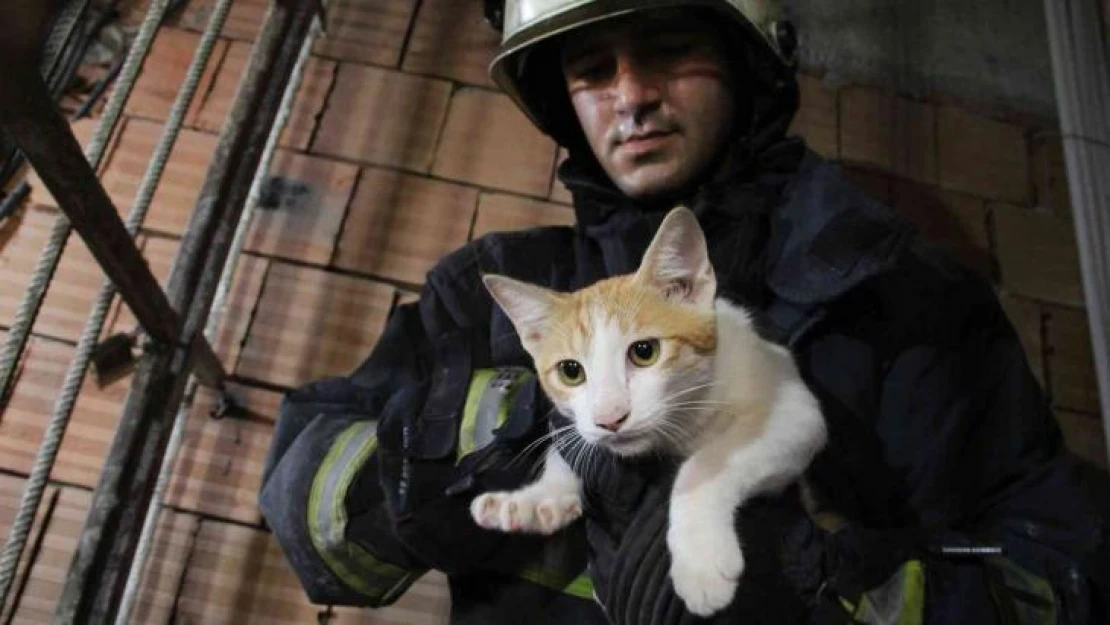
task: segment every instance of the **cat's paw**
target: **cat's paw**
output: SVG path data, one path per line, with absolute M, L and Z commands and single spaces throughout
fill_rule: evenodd
M 472 517 L 480 527 L 507 532 L 516 532 L 552 534 L 578 519 L 582 513 L 582 504 L 580 496 L 576 494 L 544 495 L 524 490 L 519 491 L 486 493 L 475 498 L 470 507 Z
M 681 598 L 690 612 L 706 618 L 730 604 L 744 569 L 744 560 L 738 539 L 732 529 L 728 527 L 727 531 L 708 529 L 697 531 L 668 531 L 667 539 L 672 561 L 670 573 L 676 594 Z

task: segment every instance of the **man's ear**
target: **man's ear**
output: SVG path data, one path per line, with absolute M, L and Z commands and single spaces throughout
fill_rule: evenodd
M 683 206 L 673 210 L 666 216 L 644 256 L 635 278 L 647 286 L 659 290 L 666 298 L 703 308 L 712 308 L 716 290 L 715 274 L 708 257 L 706 241 L 702 230 L 693 212 Z
M 482 279 L 493 298 L 506 314 L 512 322 L 526 349 L 531 353 L 535 345 L 542 341 L 558 296 L 550 290 L 503 276 L 492 274 L 484 274 Z

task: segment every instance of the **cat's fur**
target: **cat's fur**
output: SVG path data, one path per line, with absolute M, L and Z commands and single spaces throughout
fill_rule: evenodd
M 744 558 L 734 524 L 734 510 L 755 495 L 780 490 L 797 480 L 826 441 L 826 429 L 816 400 L 803 383 L 788 351 L 758 337 L 745 310 L 716 296 L 716 280 L 707 255 L 705 238 L 692 212 L 680 207 L 667 215 L 636 274 L 611 278 L 574 293 L 559 293 L 499 276 L 485 275 L 485 284 L 513 323 L 535 364 L 542 386 L 559 411 L 574 421 L 574 445 L 556 444 L 550 448 L 539 480 L 517 491 L 482 494 L 472 502 L 471 512 L 479 526 L 506 531 L 554 533 L 582 514 L 581 484 L 564 455 L 575 464 L 599 447 L 626 457 L 664 449 L 683 458 L 670 499 L 667 542 L 672 558 L 670 574 L 676 591 L 693 614 L 709 615 L 729 604 L 744 568 Z M 658 359 L 646 366 L 629 351 L 635 342 L 658 340 Z M 585 381 L 570 386 L 558 375 L 561 361 L 580 362 Z

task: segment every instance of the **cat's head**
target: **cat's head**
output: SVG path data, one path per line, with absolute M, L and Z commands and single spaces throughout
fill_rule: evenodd
M 512 322 L 534 362 L 542 386 L 558 409 L 574 421 L 576 429 L 588 442 L 597 443 L 621 455 L 632 456 L 686 441 L 705 409 L 704 394 L 711 380 L 716 335 L 714 309 L 716 281 L 707 253 L 704 235 L 693 213 L 682 207 L 667 214 L 636 273 L 608 279 L 573 293 L 560 293 L 497 275 L 484 275 L 485 285 Z

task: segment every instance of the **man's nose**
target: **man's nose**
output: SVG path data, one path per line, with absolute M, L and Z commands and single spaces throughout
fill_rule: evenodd
M 621 52 L 617 57 L 615 80 L 615 100 L 617 112 L 625 115 L 643 113 L 651 110 L 658 106 L 661 98 L 661 91 L 658 81 L 658 77 L 630 54 Z

